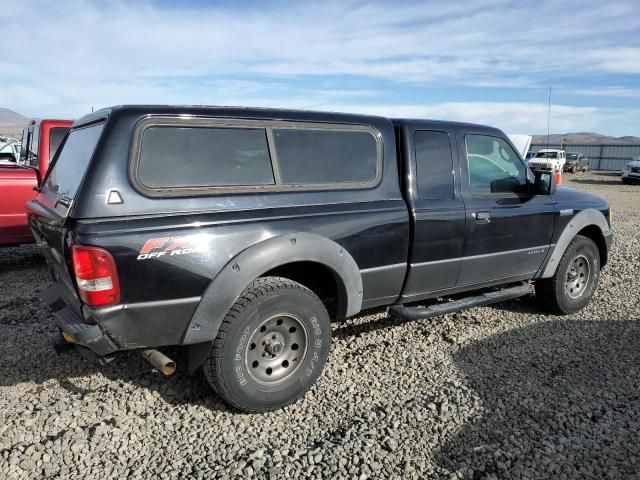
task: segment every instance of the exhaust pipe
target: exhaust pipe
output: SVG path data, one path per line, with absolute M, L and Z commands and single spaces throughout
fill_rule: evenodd
M 176 369 L 176 362 L 166 356 L 158 350 L 151 349 L 149 350 L 145 350 L 141 352 L 142 356 L 146 360 L 159 371 L 166 376 L 170 376 L 175 373 Z

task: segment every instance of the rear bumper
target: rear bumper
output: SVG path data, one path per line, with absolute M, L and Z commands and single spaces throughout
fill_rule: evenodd
M 98 355 L 104 356 L 119 350 L 117 346 L 110 337 L 103 332 L 99 325 L 92 325 L 86 324 L 70 307 L 66 306 L 54 313 L 54 318 L 57 325 L 66 335 L 72 338 L 73 343 L 88 348 Z
M 152 302 L 132 303 L 97 309 L 92 309 L 83 304 L 81 308 L 81 315 L 68 305 L 62 297 L 59 286 L 55 284 L 41 294 L 42 299 L 54 312 L 54 321 L 59 328 L 79 346 L 85 347 L 102 356 L 121 350 L 158 347 L 181 344 L 187 327 L 196 308 L 200 301 L 200 297 Z

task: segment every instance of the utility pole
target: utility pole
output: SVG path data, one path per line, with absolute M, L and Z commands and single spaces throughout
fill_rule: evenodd
M 548 99 L 548 112 L 547 133 L 547 149 L 549 148 L 550 138 L 550 127 L 551 107 L 551 96 L 552 88 L 550 84 L 549 88 Z

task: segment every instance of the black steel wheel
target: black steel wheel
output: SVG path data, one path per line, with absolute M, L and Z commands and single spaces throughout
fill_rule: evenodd
M 277 409 L 293 402 L 305 393 L 320 375 L 327 359 L 331 340 L 330 319 L 324 304 L 313 292 L 302 285 L 287 279 L 278 277 L 264 277 L 256 280 L 247 287 L 226 316 L 204 365 L 204 373 L 211 386 L 225 401 L 242 411 L 257 412 Z

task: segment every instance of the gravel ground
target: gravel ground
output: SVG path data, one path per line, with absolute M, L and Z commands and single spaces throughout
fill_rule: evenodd
M 537 307 L 533 295 L 492 307 L 478 308 L 432 320 L 409 323 L 395 322 L 380 310 L 335 325 L 332 353 L 322 378 L 301 401 L 281 411 L 255 416 L 230 411 L 211 391 L 200 373 L 190 376 L 183 370 L 165 380 L 137 355 L 128 353 L 106 367 L 95 366 L 72 353 L 56 356 L 50 346 L 56 335 L 49 312 L 39 303 L 37 292 L 46 286 L 46 267 L 31 246 L 0 251 L 0 478 L 420 478 L 640 478 L 640 295 L 640 236 L 640 186 L 623 186 L 616 175 L 597 172 L 568 176 L 569 184 L 605 196 L 612 205 L 617 236 L 609 265 L 604 269 L 596 296 L 585 311 L 570 317 L 545 316 Z M 179 367 L 185 360 L 183 352 L 176 351 Z

